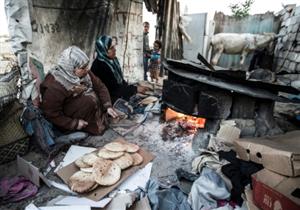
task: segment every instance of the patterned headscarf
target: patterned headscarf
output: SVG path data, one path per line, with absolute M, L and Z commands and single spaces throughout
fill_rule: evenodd
M 96 40 L 96 45 L 97 59 L 106 63 L 109 67 L 114 76 L 117 81 L 118 84 L 122 84 L 123 80 L 123 75 L 119 62 L 117 58 L 111 59 L 108 56 L 108 50 L 112 45 L 112 37 L 104 35 L 103 35 Z M 101 69 L 98 70 L 101 71 Z
M 89 58 L 88 57 L 81 49 L 76 46 L 70 46 L 62 52 L 58 60 L 58 62 L 57 66 L 50 71 L 50 72 L 58 82 L 64 86 L 67 90 L 71 90 L 76 87 L 84 85 L 86 88 L 85 92 L 90 92 L 92 89 L 92 83 L 89 74 L 82 78 L 77 77 L 74 72 L 75 68 L 79 68 L 87 66 L 89 62 Z

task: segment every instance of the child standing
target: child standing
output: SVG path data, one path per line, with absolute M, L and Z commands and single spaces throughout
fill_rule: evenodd
M 151 54 L 150 61 L 148 68 L 150 72 L 151 81 L 154 82 L 154 78 L 156 81 L 156 83 L 158 83 L 160 68 L 161 59 L 160 58 L 160 50 L 162 46 L 162 44 L 159 40 L 155 40 L 153 47 L 153 50 Z

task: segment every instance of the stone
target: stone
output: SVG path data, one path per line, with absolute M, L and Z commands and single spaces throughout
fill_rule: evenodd
M 300 80 L 300 74 L 284 74 L 282 75 L 277 75 L 277 83 L 279 84 L 290 85 L 291 82 L 296 80 Z
M 274 72 L 271 71 L 267 69 L 263 69 L 261 68 L 259 69 L 255 69 L 250 72 L 249 71 L 249 75 L 248 80 L 258 81 L 262 81 L 271 83 L 275 81 L 275 76 Z
M 294 15 L 297 16 L 295 15 L 300 15 L 300 6 L 299 6 L 295 8 L 294 11 Z
M 291 86 L 297 89 L 298 90 L 300 90 L 300 80 L 296 80 L 296 81 L 291 82 Z
M 296 39 L 296 33 L 290 33 L 289 36 L 289 41 L 292 42 Z
M 241 131 L 240 136 L 241 138 L 246 137 L 254 136 L 255 132 L 255 121 L 252 119 L 232 119 L 235 121 L 236 125 L 236 127 L 238 127 Z
M 300 53 L 300 44 L 298 44 L 294 49 L 294 51 Z
M 299 23 L 295 23 L 297 24 L 294 24 L 292 31 L 294 33 L 296 33 L 297 32 L 299 27 Z
M 288 38 L 288 35 L 285 35 L 282 39 L 283 44 L 284 43 L 287 42 Z
M 293 52 L 289 52 L 287 57 L 289 61 L 295 61 L 297 54 L 298 53 Z
M 275 82 L 279 85 L 290 85 L 291 80 L 287 78 L 283 77 L 280 75 L 281 76 L 277 76 L 277 82 Z
M 285 56 L 285 51 L 280 51 L 278 55 L 279 58 L 284 58 Z
M 297 63 L 295 62 L 290 62 L 289 67 L 290 71 L 295 71 L 296 69 L 296 67 Z
M 256 112 L 257 114 L 255 118 L 255 122 L 256 130 L 255 135 L 256 137 L 269 135 L 273 135 L 282 134 L 283 132 L 276 123 L 276 122 L 273 115 L 274 106 L 274 102 L 272 101 L 266 100 L 262 100 L 257 103 L 257 110 Z
M 299 43 L 300 41 L 300 33 L 298 33 L 296 38 Z
M 283 66 L 286 70 L 287 69 L 289 68 L 290 61 L 286 60 L 285 59 Z
M 291 32 L 293 27 L 293 25 L 288 25 L 287 30 L 287 32 Z
M 284 35 L 288 32 L 287 31 L 286 27 L 284 27 L 280 30 L 279 35 Z
M 300 16 L 295 16 L 291 17 L 290 25 L 291 24 L 292 25 L 300 22 Z
M 278 51 L 283 49 L 284 47 L 284 45 L 280 42 L 281 43 L 277 43 L 275 48 L 274 52 L 278 52 Z
M 286 21 L 290 16 L 290 12 L 289 14 L 288 12 L 284 14 L 283 19 L 285 21 L 286 23 Z
M 300 73 L 300 63 L 298 63 L 296 67 L 296 72 Z
M 285 50 L 290 50 L 292 46 L 292 41 L 288 41 L 283 44 L 283 49 Z M 284 53 L 284 58 L 286 55 L 286 51 Z
M 294 61 L 298 63 L 300 63 L 300 53 L 295 53 L 294 51 L 295 56 L 294 57 Z
M 289 26 L 291 22 L 291 18 L 289 18 L 285 21 L 285 25 L 288 27 Z

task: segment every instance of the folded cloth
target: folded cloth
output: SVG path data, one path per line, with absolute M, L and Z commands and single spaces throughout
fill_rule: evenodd
M 9 202 L 16 202 L 32 196 L 36 194 L 38 190 L 37 186 L 36 186 L 26 178 L 22 176 L 16 176 L 11 178 L 5 177 L 0 180 L 0 203 Z
M 202 150 L 202 151 L 201 155 L 195 158 L 192 163 L 192 172 L 195 173 L 201 173 L 203 168 L 206 167 L 216 170 L 220 169 L 222 166 L 228 164 L 229 162 L 225 160 L 223 160 L 219 158 L 219 154 L 213 151 L 206 150 Z
M 226 200 L 230 198 L 230 193 L 226 186 L 225 182 L 223 180 L 214 170 L 210 168 L 204 167 L 199 178 L 194 182 L 192 187 L 188 199 L 189 204 L 191 205 L 192 209 L 202 210 L 206 209 L 210 209 L 217 208 L 217 200 Z

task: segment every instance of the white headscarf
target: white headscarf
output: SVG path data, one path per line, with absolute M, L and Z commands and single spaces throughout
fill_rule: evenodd
M 87 88 L 88 89 L 84 92 L 90 92 L 92 89 L 92 83 L 89 74 L 82 78 L 77 77 L 73 71 L 77 68 L 83 67 L 87 65 L 88 65 L 89 59 L 87 55 L 79 48 L 76 46 L 70 46 L 62 52 L 58 60 L 58 63 L 56 67 L 52 69 L 50 73 L 54 76 L 55 80 L 59 82 L 61 84 L 68 90 L 70 90 L 77 86 L 84 84 Z

